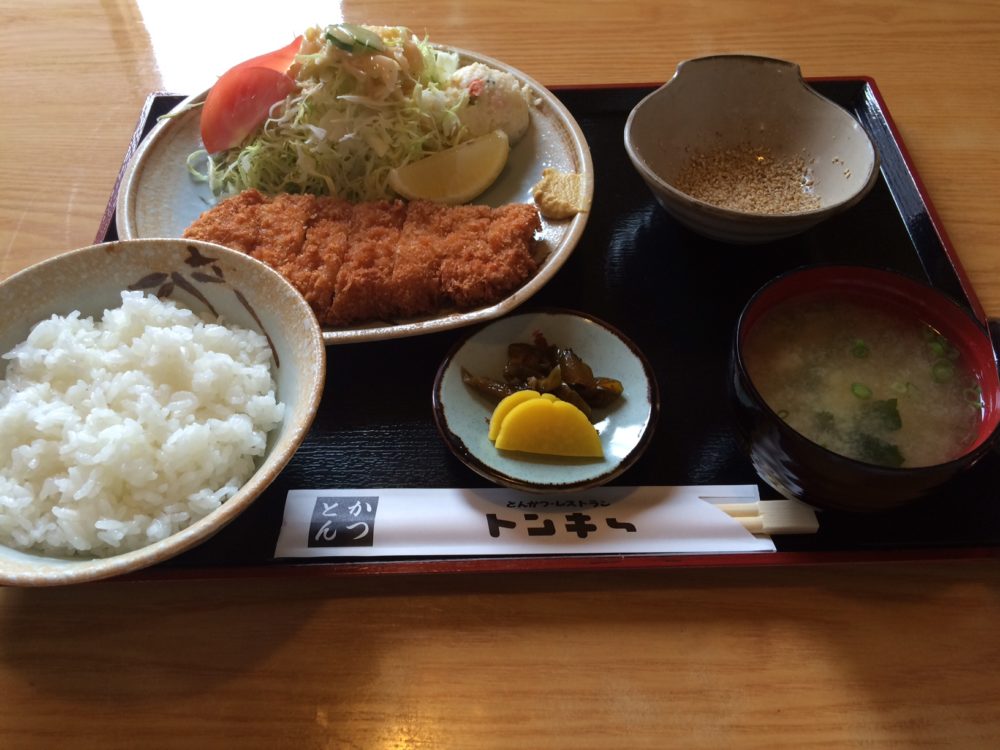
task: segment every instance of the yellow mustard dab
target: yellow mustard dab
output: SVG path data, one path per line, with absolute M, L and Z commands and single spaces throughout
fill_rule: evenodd
M 585 414 L 573 404 L 561 400 L 550 394 L 540 394 L 536 391 L 526 390 L 517 392 L 505 398 L 497 405 L 491 418 L 489 435 L 498 449 L 570 457 L 603 458 L 603 449 L 597 432 Z
M 541 213 L 547 218 L 555 220 L 567 219 L 586 210 L 583 203 L 582 190 L 582 175 L 578 173 L 565 173 L 549 167 L 544 169 L 542 173 L 542 178 L 532 189 L 533 198 Z

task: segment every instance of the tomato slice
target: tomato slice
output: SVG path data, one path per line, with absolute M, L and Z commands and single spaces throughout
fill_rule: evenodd
M 209 92 L 202 109 L 200 123 L 202 141 L 209 154 L 235 147 L 264 122 L 272 105 L 286 97 L 295 87 L 295 81 L 287 72 L 300 48 L 303 37 L 299 36 L 285 47 L 240 63 L 223 74 Z

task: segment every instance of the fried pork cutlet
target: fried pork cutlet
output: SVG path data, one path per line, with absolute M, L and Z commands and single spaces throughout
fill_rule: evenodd
M 524 283 L 538 268 L 533 253 L 540 222 L 536 209 L 528 204 L 510 204 L 495 209 L 477 205 L 449 206 L 422 201 L 383 201 L 355 204 L 332 197 L 283 194 L 270 198 L 251 188 L 204 212 L 183 234 L 188 238 L 210 241 L 243 251 L 278 270 L 302 293 L 324 325 L 341 325 L 369 320 L 417 317 L 448 307 L 468 308 L 495 303 Z

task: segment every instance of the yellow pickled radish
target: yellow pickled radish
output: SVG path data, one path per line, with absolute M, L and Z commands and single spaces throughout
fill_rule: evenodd
M 509 153 L 509 139 L 503 130 L 496 130 L 389 171 L 389 186 L 404 198 L 425 200 L 450 204 L 461 204 L 472 200 L 483 192 L 498 178 L 506 163 Z
M 584 413 L 574 405 L 558 399 L 537 397 L 525 400 L 511 408 L 502 420 L 495 444 L 498 449 L 560 456 L 602 458 L 603 450 L 598 433 Z
M 534 390 L 525 390 L 517 391 L 501 400 L 496 406 L 490 419 L 488 436 L 491 441 L 495 441 L 499 433 L 501 424 L 506 416 L 516 406 L 525 401 L 541 397 L 540 393 Z
M 553 394 L 547 393 L 541 394 L 535 390 L 527 389 L 525 390 L 517 391 L 501 400 L 495 408 L 490 420 L 488 436 L 491 441 L 495 441 L 499 432 L 501 423 L 508 413 L 516 406 L 525 401 L 536 398 L 542 398 L 548 400 L 559 400 Z

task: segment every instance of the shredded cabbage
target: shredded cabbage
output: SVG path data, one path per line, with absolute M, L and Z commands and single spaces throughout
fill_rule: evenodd
M 260 131 L 235 148 L 208 157 L 203 150 L 190 155 L 187 167 L 195 178 L 207 179 L 215 195 L 236 193 L 251 187 L 273 195 L 278 192 L 328 194 L 354 201 L 375 200 L 391 196 L 388 180 L 390 170 L 461 142 L 467 135 L 457 113 L 469 98 L 466 90 L 449 82 L 458 65 L 458 55 L 437 50 L 400 27 L 372 28 L 383 39 L 384 51 L 346 51 L 326 39 L 323 30 L 315 26 L 307 31 L 293 70 L 298 86 L 284 101 L 275 104 Z M 206 173 L 197 167 L 207 157 Z

